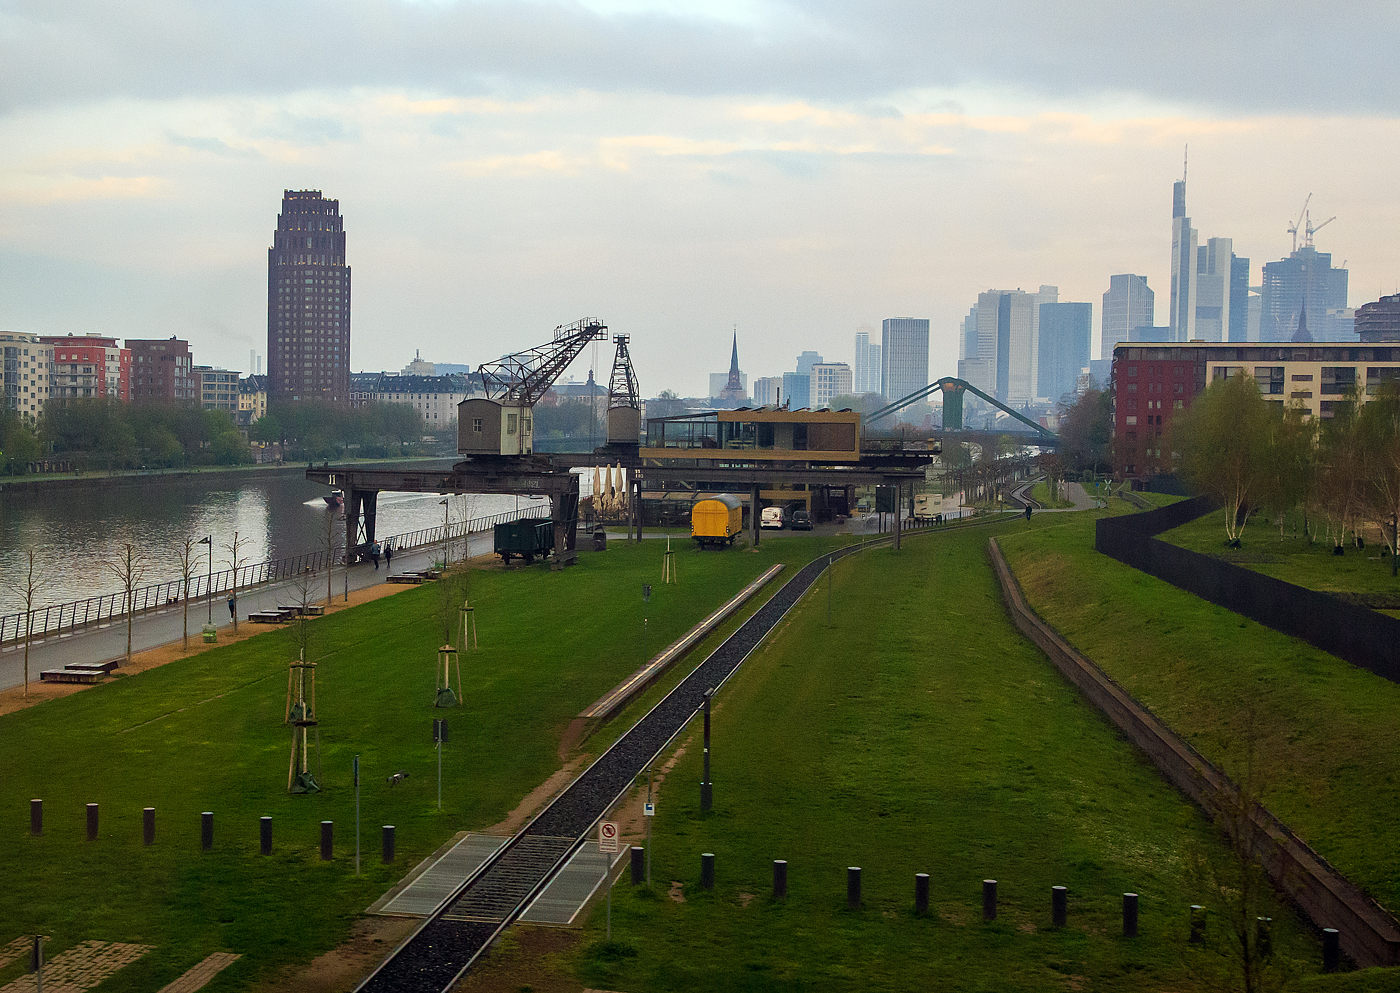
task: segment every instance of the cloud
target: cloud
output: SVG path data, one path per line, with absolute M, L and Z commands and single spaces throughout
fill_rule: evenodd
M 309 90 L 392 89 L 419 91 L 427 113 L 490 112 L 491 101 L 575 89 L 699 96 L 771 95 L 831 104 L 872 100 L 914 91 L 997 90 L 1050 101 L 1122 98 L 1214 109 L 1220 113 L 1389 111 L 1400 103 L 1400 75 L 1393 55 L 1400 45 L 1400 4 L 1373 2 L 1321 5 L 1305 0 L 1220 4 L 1214 0 L 1182 0 L 1173 4 L 1067 4 L 1048 7 L 1040 0 L 1004 0 L 996 4 L 909 3 L 905 0 L 726 3 L 705 17 L 705 5 L 561 0 L 465 0 L 427 4 L 392 0 L 206 0 L 162 0 L 116 5 L 97 0 L 11 0 L 0 15 L 0 110 L 124 97 L 167 99 L 179 96 L 282 95 Z M 472 111 L 451 106 L 456 100 L 485 102 Z

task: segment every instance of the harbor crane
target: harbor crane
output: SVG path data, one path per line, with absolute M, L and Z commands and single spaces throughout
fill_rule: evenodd
M 600 320 L 587 318 L 555 328 L 552 342 L 507 355 L 493 362 L 484 363 L 478 367 L 486 394 L 490 399 L 515 406 L 533 407 L 589 342 L 606 339 L 609 330 Z

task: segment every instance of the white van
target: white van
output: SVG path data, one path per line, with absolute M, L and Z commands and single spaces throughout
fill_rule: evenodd
M 763 509 L 761 513 L 760 526 L 765 529 L 782 529 L 785 525 L 785 513 L 783 507 L 772 506 Z

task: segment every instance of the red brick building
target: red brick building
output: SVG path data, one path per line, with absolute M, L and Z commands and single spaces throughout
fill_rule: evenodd
M 50 401 L 60 403 L 74 399 L 109 397 L 125 401 L 129 400 L 129 382 L 131 359 L 131 349 L 119 347 L 116 339 L 102 336 L 69 334 L 65 336 L 46 336 L 41 339 L 43 343 L 53 346 L 54 352 L 50 375 Z
M 135 404 L 174 402 L 198 402 L 200 393 L 200 380 L 194 371 L 188 341 L 172 338 L 161 340 L 127 339 L 126 343 L 131 352 L 130 401 Z

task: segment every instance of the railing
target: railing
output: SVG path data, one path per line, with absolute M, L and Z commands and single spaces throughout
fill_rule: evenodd
M 230 569 L 190 576 L 189 581 L 174 579 L 133 589 L 129 598 L 125 590 L 80 600 L 36 608 L 27 614 L 31 620 L 30 637 L 39 637 L 123 618 L 129 613 L 141 615 L 152 610 L 287 579 L 306 573 L 318 572 L 326 566 L 328 555 L 324 550 L 253 564 Z M 512 520 L 549 515 L 549 504 L 538 504 L 524 509 L 461 522 L 455 522 L 379 539 L 382 544 L 392 544 L 394 551 L 447 544 Z M 0 615 L 0 644 L 22 640 L 26 637 L 26 612 Z

